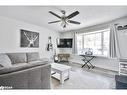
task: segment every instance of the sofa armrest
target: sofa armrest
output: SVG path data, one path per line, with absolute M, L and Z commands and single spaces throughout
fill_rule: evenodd
M 1 69 L 0 70 L 0 75 L 5 74 L 6 74 L 19 71 L 26 70 L 34 67 L 41 66 L 47 64 L 48 64 L 48 63 L 40 61 L 40 62 L 27 63 L 23 65 L 17 66 L 13 66 L 8 68 L 4 67 Z M 21 64 L 23 63 L 18 63 Z
M 51 66 L 50 64 L 46 64 L 44 65 L 36 66 L 25 69 L 20 70 L 12 72 L 6 73 L 0 75 L 0 86 L 5 86 L 12 87 L 12 89 L 50 89 L 51 72 Z

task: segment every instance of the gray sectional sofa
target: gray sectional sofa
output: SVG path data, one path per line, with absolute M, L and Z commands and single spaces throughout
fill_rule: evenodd
M 13 89 L 50 89 L 51 72 L 51 67 L 50 63 L 39 58 L 39 54 L 37 52 L 34 52 L 30 53 L 5 53 L 0 54 L 0 83 L 0 87 L 11 87 Z M 7 66 L 8 65 L 11 61 L 11 65 Z M 4 64 L 5 66 L 1 65 Z M 6 62 L 7 64 L 5 64 Z

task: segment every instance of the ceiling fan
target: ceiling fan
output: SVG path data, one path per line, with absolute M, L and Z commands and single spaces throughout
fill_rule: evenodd
M 80 12 L 76 11 L 67 16 L 66 17 L 66 13 L 65 10 L 61 10 L 61 13 L 64 15 L 60 16 L 55 13 L 51 11 L 49 11 L 49 13 L 57 17 L 58 18 L 60 19 L 56 21 L 48 22 L 48 24 L 50 24 L 60 22 L 61 22 L 61 26 L 64 28 L 67 28 L 65 27 L 69 24 L 68 23 L 76 24 L 80 24 L 80 22 L 74 21 L 70 19 L 72 18 L 79 14 L 79 13 Z

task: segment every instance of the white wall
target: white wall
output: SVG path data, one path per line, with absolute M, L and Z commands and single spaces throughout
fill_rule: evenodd
M 52 31 L 43 27 L 38 26 L 27 23 L 4 17 L 0 17 L 0 53 L 13 52 L 39 52 L 41 57 L 50 58 L 52 53 L 53 52 L 46 51 L 45 48 L 46 50 L 46 45 L 48 42 L 48 37 L 51 36 L 52 38 L 52 42 L 54 47 L 56 48 L 56 38 L 60 37 L 59 36 L 59 33 L 54 31 Z M 39 46 L 40 44 L 39 48 L 21 48 L 20 45 L 20 29 L 23 29 L 35 32 L 38 32 L 40 34 L 39 39 Z
M 121 25 L 127 25 L 127 17 L 123 17 L 125 18 L 119 18 L 121 19 L 114 20 L 110 22 L 105 23 L 93 26 L 92 26 L 85 28 L 75 30 L 66 32 L 61 34 L 61 37 L 65 38 L 69 37 L 73 37 L 73 32 L 81 32 L 79 33 L 84 32 L 91 32 L 103 29 L 110 27 L 111 24 L 118 23 Z M 111 59 L 102 57 L 98 57 L 94 59 L 92 63 L 96 66 L 99 67 L 111 70 L 118 71 L 118 60 L 114 59 Z M 76 55 L 72 55 L 70 59 L 70 61 L 82 64 L 84 63 L 80 60 L 83 58 Z M 69 53 L 71 54 L 72 52 L 72 48 L 71 50 L 65 49 L 61 52 Z M 126 43 L 125 41 L 121 41 L 122 44 L 123 42 L 123 46 L 122 46 L 123 48 L 125 43 Z M 127 55 L 127 51 L 123 51 L 126 53 Z

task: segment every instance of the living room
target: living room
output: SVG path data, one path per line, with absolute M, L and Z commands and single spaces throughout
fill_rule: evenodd
M 5 87 L 12 87 L 12 89 L 121 89 L 127 89 L 126 73 L 127 75 L 126 58 L 127 55 L 125 51 L 126 47 L 126 40 L 127 18 L 127 6 L 0 6 L 0 43 L 0 86 Z M 124 67 L 125 72 L 120 72 L 120 65 Z M 66 70 L 67 71 L 65 75 L 67 74 L 67 79 L 63 78 L 65 76 L 61 74 Z M 55 77 L 54 75 L 58 75 L 59 78 Z M 22 81 L 19 79 L 23 77 Z M 119 30 L 117 34 L 115 33 Z

